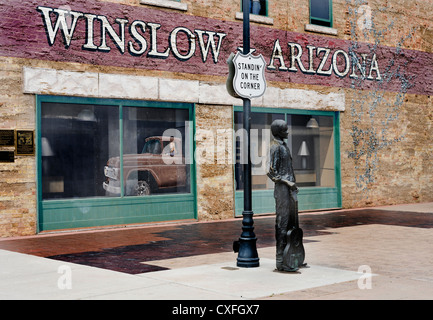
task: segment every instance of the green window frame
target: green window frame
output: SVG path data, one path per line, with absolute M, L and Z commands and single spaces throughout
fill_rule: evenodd
M 71 199 L 43 199 L 42 158 L 42 103 L 51 103 L 105 106 L 112 107 L 116 105 L 119 109 L 119 138 L 120 176 L 123 177 L 123 116 L 122 107 L 186 109 L 192 124 L 189 128 L 190 145 L 193 146 L 190 150 L 189 159 L 194 159 L 194 142 L 195 120 L 194 104 L 165 102 L 112 99 L 41 95 L 36 95 L 36 136 L 37 142 L 36 153 L 37 175 L 37 232 L 65 229 L 71 229 L 143 223 L 161 221 L 197 219 L 196 167 L 194 161 L 190 166 L 190 188 L 188 193 L 157 194 L 146 196 L 126 196 L 123 191 L 123 179 L 121 179 L 121 194 L 114 197 L 87 197 Z
M 300 211 L 316 210 L 342 208 L 342 202 L 341 178 L 340 149 L 340 130 L 339 121 L 340 113 L 331 111 L 320 111 L 292 109 L 252 107 L 252 113 L 264 113 L 283 114 L 287 122 L 287 115 L 320 116 L 327 116 L 333 118 L 334 146 L 334 177 L 335 181 L 333 187 L 310 186 L 300 187 L 298 197 Z M 252 191 L 252 203 L 254 214 L 266 214 L 275 212 L 275 202 L 273 194 L 275 190 L 271 189 L 253 190 Z M 238 217 L 242 216 L 243 206 L 243 190 L 235 190 L 235 216 Z M 242 106 L 234 106 L 233 113 L 243 111 Z M 236 157 L 236 150 L 233 150 L 234 157 Z M 235 177 L 234 178 L 234 184 L 236 184 Z M 236 140 L 234 144 L 236 149 Z M 235 119 L 234 113 L 232 118 Z M 236 159 L 233 160 L 236 164 Z
M 333 17 L 332 0 L 309 0 L 310 16 L 310 24 L 318 25 L 326 27 L 333 27 Z

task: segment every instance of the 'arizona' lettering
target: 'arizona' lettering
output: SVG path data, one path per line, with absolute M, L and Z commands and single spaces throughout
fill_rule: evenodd
M 345 50 L 339 49 L 332 52 L 330 48 L 317 47 L 310 45 L 306 45 L 307 53 L 303 50 L 302 46 L 297 43 L 288 42 L 288 60 L 289 62 L 288 67 L 278 38 L 274 43 L 271 57 L 267 69 L 270 70 L 296 72 L 300 71 L 305 74 L 316 74 L 325 76 L 329 76 L 333 73 L 339 77 L 346 77 L 350 73 L 349 77 L 354 78 L 360 77 L 370 80 L 382 80 L 376 55 L 375 53 L 370 57 L 366 54 L 362 53 L 361 58 L 351 51 L 350 56 Z

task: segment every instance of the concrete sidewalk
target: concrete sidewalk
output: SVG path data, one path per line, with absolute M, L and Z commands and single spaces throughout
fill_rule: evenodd
M 17 299 L 22 300 L 31 299 L 67 299 L 103 300 L 110 299 L 174 300 L 303 299 L 387 299 L 433 299 L 433 231 L 431 227 L 422 228 L 381 224 L 364 224 L 360 220 L 359 225 L 335 228 L 326 228 L 326 234 L 305 237 L 306 261 L 310 268 L 303 268 L 297 273 L 284 273 L 275 271 L 274 247 L 259 248 L 260 268 L 236 268 L 236 253 L 225 252 L 151 261 L 152 265 L 168 269 L 138 274 L 129 274 L 4 250 L 0 250 L 0 300 Z M 375 210 L 400 210 L 402 214 L 420 212 L 427 213 L 427 224 L 431 225 L 433 217 L 433 203 L 409 206 L 380 207 Z
M 169 270 L 133 275 L 97 268 L 5 251 L 1 250 L 0 254 L 1 264 L 0 299 L 17 299 L 21 300 L 30 299 L 68 299 L 115 300 L 119 299 L 168 300 L 221 300 L 258 299 L 300 290 L 324 286 L 347 281 L 356 280 L 362 275 L 355 272 L 320 266 L 313 266 L 304 269 L 298 274 L 288 274 L 274 271 L 274 260 L 266 258 L 261 258 L 261 266 L 257 268 L 240 269 L 236 267 L 236 257 L 231 261 L 180 268 Z

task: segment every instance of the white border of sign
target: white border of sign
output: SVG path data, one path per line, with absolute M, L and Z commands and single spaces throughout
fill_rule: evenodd
M 257 56 L 250 53 L 247 55 L 242 54 L 241 52 L 237 52 L 233 60 L 235 70 L 235 74 L 233 80 L 233 87 L 235 91 L 240 97 L 249 99 L 253 98 L 257 98 L 263 96 L 266 90 L 266 83 L 264 70 L 266 63 L 261 53 Z M 241 85 L 245 79 L 241 79 L 241 74 L 237 65 L 238 61 L 240 63 L 251 60 L 252 58 L 257 65 L 258 60 L 260 60 L 261 72 L 258 74 L 259 78 L 254 81 L 258 86 L 258 90 L 254 89 L 242 88 Z

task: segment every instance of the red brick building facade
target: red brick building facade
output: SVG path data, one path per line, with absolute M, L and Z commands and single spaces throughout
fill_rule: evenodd
M 45 231 L 189 219 L 206 220 L 233 218 L 242 211 L 242 178 L 239 154 L 242 101 L 229 95 L 226 88 L 229 55 L 242 46 L 242 14 L 240 1 L 148 0 L 81 0 L 68 3 L 58 0 L 0 1 L 0 154 L 0 237 L 34 234 Z M 300 188 L 300 210 L 311 210 L 432 201 L 433 76 L 431 1 L 400 1 L 330 0 L 319 3 L 313 0 L 277 1 L 268 0 L 255 3 L 251 18 L 251 47 L 265 58 L 267 87 L 264 96 L 253 100 L 252 126 L 258 139 L 253 144 L 253 210 L 258 214 L 273 212 L 272 182 L 266 178 L 266 156 L 270 141 L 269 126 L 273 119 L 285 119 L 291 128 L 289 143 Z M 160 137 L 177 135 L 177 158 L 161 167 L 142 162 L 163 158 L 170 143 Z

